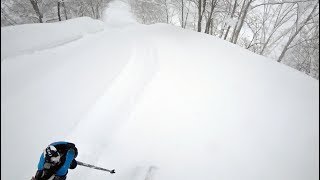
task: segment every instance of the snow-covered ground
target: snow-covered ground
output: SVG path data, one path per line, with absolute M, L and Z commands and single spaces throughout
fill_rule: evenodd
M 14 26 L 10 26 L 1 28 L 1 61 L 5 58 L 15 56 L 32 53 L 46 49 L 51 48 L 62 45 L 81 38 L 89 33 L 95 33 L 104 30 L 104 23 L 100 21 L 92 19 L 88 17 L 82 17 L 80 18 L 72 19 L 65 21 L 54 23 L 47 23 L 46 25 L 40 24 L 31 24 Z
M 2 57 L 1 66 L 1 179 L 29 179 L 36 171 L 37 163 L 42 150 L 53 141 L 65 140 L 74 142 L 79 150 L 78 160 L 111 169 L 116 169 L 116 174 L 111 175 L 104 172 L 78 166 L 76 170 L 69 170 L 68 179 L 73 180 L 95 179 L 126 180 L 236 180 L 314 180 L 319 178 L 319 82 L 297 71 L 217 38 L 164 24 L 142 25 L 135 22 L 126 4 L 116 0 L 108 8 L 102 22 L 87 18 L 73 19 L 62 23 L 26 25 L 1 29 L 2 35 L 5 39 L 1 41 L 1 51 L 11 52 Z M 29 36 L 43 30 L 46 35 L 32 41 Z M 69 23 L 67 31 L 56 31 L 56 29 L 64 29 Z M 80 34 L 76 40 L 69 41 Z

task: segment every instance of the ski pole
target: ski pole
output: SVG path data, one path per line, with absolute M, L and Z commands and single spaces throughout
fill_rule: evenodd
M 78 161 L 77 160 L 78 165 L 79 165 L 91 168 L 99 170 L 106 171 L 112 174 L 115 173 L 115 169 L 111 170 L 110 170 L 103 168 L 92 165 Z

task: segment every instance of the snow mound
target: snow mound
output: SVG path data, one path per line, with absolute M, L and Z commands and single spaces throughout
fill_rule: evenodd
M 81 17 L 60 22 L 40 24 L 27 24 L 14 26 L 2 27 L 1 30 L 1 60 L 11 56 L 15 56 L 54 47 L 76 40 L 80 38 L 84 35 L 88 33 L 93 33 L 101 31 L 104 29 L 103 23 L 101 21 L 92 19 L 88 17 Z

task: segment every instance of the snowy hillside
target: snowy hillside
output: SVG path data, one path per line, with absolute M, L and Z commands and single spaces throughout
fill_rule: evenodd
M 120 1 L 114 1 L 108 8 L 102 22 L 86 18 L 69 20 L 61 23 L 29 25 L 1 28 L 2 35 L 1 50 L 7 52 L 1 62 L 1 179 L 29 179 L 35 173 L 41 152 L 48 144 L 54 141 L 65 140 L 74 142 L 79 150 L 78 160 L 111 169 L 116 169 L 116 174 L 111 174 L 78 166 L 76 170 L 69 170 L 68 180 L 92 180 L 262 180 L 315 180 L 319 178 L 319 82 L 297 71 L 215 37 L 186 30 L 166 24 L 142 25 L 135 22 L 126 4 Z M 45 31 L 46 35 L 32 41 L 29 37 L 39 31 Z M 55 29 L 67 29 L 62 32 Z
M 87 33 L 94 33 L 104 30 L 103 22 L 99 21 L 86 17 L 81 18 L 73 19 L 67 21 L 56 23 L 49 23 L 45 25 L 41 24 L 30 24 L 26 25 L 12 26 L 1 28 L 1 32 L 2 36 L 1 41 L 1 60 L 7 57 L 20 55 L 34 52 L 35 51 L 51 48 L 71 42 L 81 38 L 81 37 Z

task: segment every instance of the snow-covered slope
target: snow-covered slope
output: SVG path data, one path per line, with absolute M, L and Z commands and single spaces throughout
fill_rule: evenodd
M 65 21 L 55 23 L 39 24 L 31 24 L 14 26 L 10 26 L 1 28 L 1 61 L 8 57 L 20 55 L 29 53 L 59 46 L 78 39 L 88 33 L 95 33 L 103 30 L 104 27 L 102 21 L 94 20 L 88 17 L 82 17 L 80 18 L 72 19 Z
M 7 57 L 1 64 L 1 146 L 1 179 L 28 179 L 35 173 L 38 160 L 43 148 L 53 141 L 68 140 L 77 144 L 79 151 L 78 160 L 108 168 L 115 168 L 117 173 L 113 175 L 79 166 L 76 170 L 69 170 L 68 179 L 152 180 L 210 180 L 214 179 L 225 180 L 285 180 L 319 179 L 319 110 L 319 82 L 297 71 L 217 38 L 164 24 L 159 24 L 146 26 L 134 22 L 129 13 L 129 9 L 123 2 L 115 1 L 109 7 L 104 18 L 104 31 L 85 35 L 76 41 L 27 54 Z M 49 25 L 41 23 L 41 28 Z M 55 25 L 64 27 L 63 23 Z

